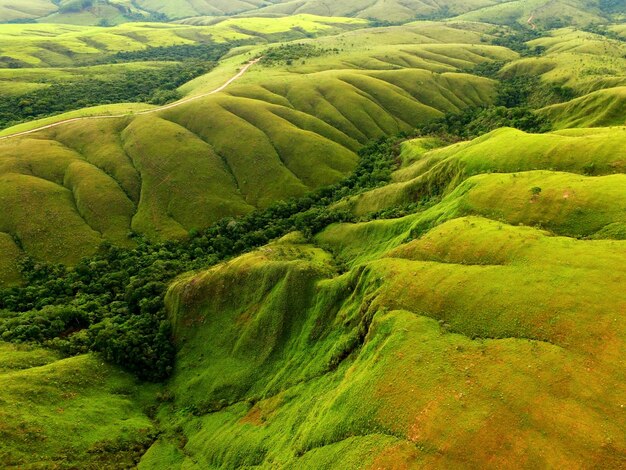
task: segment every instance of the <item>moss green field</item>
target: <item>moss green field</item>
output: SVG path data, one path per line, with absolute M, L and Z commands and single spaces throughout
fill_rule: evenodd
M 153 404 L 154 392 L 146 385 L 138 386 L 134 378 L 107 365 L 101 359 L 88 355 L 62 359 L 48 350 L 0 343 L 1 422 L 0 459 L 4 468 L 26 468 L 36 464 L 36 468 L 128 468 L 137 460 L 155 431 L 153 423 L 146 413 Z
M 191 229 L 201 229 L 223 217 L 244 214 L 279 199 L 303 195 L 311 189 L 336 182 L 353 169 L 357 159 L 356 151 L 369 140 L 407 130 L 447 112 L 492 102 L 494 93 L 493 80 L 458 72 L 479 63 L 515 58 L 516 54 L 504 48 L 480 44 L 479 32 L 466 29 L 464 25 L 440 26 L 430 23 L 420 26 L 345 33 L 337 37 L 320 39 L 320 46 L 329 51 L 344 43 L 346 49 L 312 58 L 303 65 L 253 66 L 249 72 L 223 92 L 148 115 L 76 121 L 31 134 L 0 141 L 1 171 L 0 191 L 7 193 L 0 219 L 0 231 L 19 239 L 24 251 L 41 260 L 71 263 L 95 251 L 103 239 L 127 246 L 130 231 L 158 240 L 185 237 Z M 214 72 L 221 81 L 203 77 L 182 87 L 190 95 L 205 93 L 222 82 L 225 73 L 220 66 Z M 235 71 L 228 64 L 241 64 L 249 55 L 244 48 L 241 55 L 226 60 L 226 76 Z M 61 120 L 102 112 L 101 108 L 82 110 L 55 118 Z M 16 202 L 9 194 L 32 201 L 27 210 L 13 210 Z M 394 44 L 426 37 L 425 43 L 394 48 Z M 33 123 L 4 131 L 4 135 L 33 128 Z M 448 45 L 443 41 L 446 36 L 466 43 Z M 124 104 L 107 112 L 124 111 Z M 364 42 L 372 47 L 358 48 Z
M 30 0 L 21 6 L 0 0 L 0 20 L 22 23 L 0 25 L 0 54 L 26 65 L 16 68 L 0 67 L 0 92 L 10 97 L 77 79 L 117 78 L 130 71 L 159 69 L 166 62 L 127 62 L 97 65 L 88 60 L 160 46 L 239 42 L 208 72 L 178 87 L 179 101 L 163 106 L 131 102 L 89 107 L 0 130 L 0 467 L 10 469 L 139 469 L 143 470 L 248 469 L 626 469 L 626 28 L 610 2 L 568 0 L 338 1 L 111 0 L 74 11 L 70 3 Z M 157 253 L 192 241 L 215 224 L 237 228 L 240 218 L 314 198 L 320 188 L 347 187 L 346 178 L 359 172 L 371 143 L 390 136 L 391 167 L 387 179 L 329 200 L 323 209 L 343 216 L 318 231 L 291 231 L 264 244 L 183 270 Z M 158 383 L 143 381 L 114 363 L 116 354 L 88 352 L 88 336 L 95 333 L 97 341 L 125 344 L 123 314 L 142 322 L 160 298 L 176 356 L 170 376 Z M 76 286 L 36 279 L 61 266 L 94 278 L 120 251 L 152 245 L 153 269 L 171 273 L 144 287 L 129 275 L 130 290 L 104 308 Z M 504 84 L 530 83 L 545 101 L 523 105 L 542 130 L 525 131 L 505 124 L 470 139 L 424 127 L 499 107 Z M 66 295 L 86 313 L 55 338 L 27 343 L 16 333 L 41 332 L 63 315 Z M 31 307 L 9 309 L 22 287 Z M 84 323 L 104 314 L 100 330 L 84 327 Z M 97 253 L 108 253 L 111 259 L 79 263 Z M 199 243 L 200 258 L 219 258 Z M 33 324 L 9 326 L 22 315 Z M 105 285 L 97 299 L 114 298 Z M 60 300 L 40 298 L 55 289 Z M 152 293 L 136 302 L 141 287 Z M 105 18 L 114 26 L 93 26 Z

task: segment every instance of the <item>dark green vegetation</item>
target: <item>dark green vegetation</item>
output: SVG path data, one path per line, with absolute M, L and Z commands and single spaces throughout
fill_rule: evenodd
M 148 380 L 162 380 L 170 374 L 174 358 L 170 332 L 163 300 L 168 284 L 180 273 L 204 267 L 266 243 L 293 230 L 299 230 L 310 235 L 319 231 L 331 223 L 349 220 L 351 215 L 330 209 L 329 205 L 343 197 L 359 193 L 388 181 L 394 160 L 390 142 L 383 141 L 362 149 L 359 165 L 352 175 L 334 186 L 329 186 L 303 198 L 275 204 L 261 212 L 255 212 L 238 220 L 225 219 L 204 231 L 194 233 L 189 241 L 153 244 L 141 239 L 136 249 L 126 251 L 106 244 L 95 257 L 82 259 L 71 271 L 61 265 L 37 263 L 30 259 L 22 260 L 20 270 L 27 286 L 0 290 L 0 320 L 0 337 L 3 341 L 44 343 L 67 354 L 83 353 L 90 350 L 101 352 L 106 359 Z
M 339 53 L 339 49 L 329 50 L 319 48 L 311 44 L 294 43 L 290 43 L 276 47 L 272 47 L 264 51 L 260 63 L 267 66 L 278 65 L 292 65 L 296 61 L 304 61 L 308 58 L 317 57 L 329 54 L 330 53 Z
M 542 31 L 552 20 L 586 25 L 607 17 L 599 5 L 557 1 L 487 2 L 469 0 L 414 13 L 421 15 L 481 14 L 513 27 L 456 21 L 356 30 L 284 44 L 233 48 L 211 71 L 176 90 L 197 99 L 146 114 L 76 120 L 0 142 L 0 341 L 0 461 L 13 467 L 193 469 L 218 468 L 621 468 L 625 466 L 626 324 L 620 314 L 626 307 L 626 198 L 625 55 L 622 24 Z M 286 30 L 312 36 L 337 30 L 316 18 L 302 17 L 228 19 L 206 28 L 154 25 L 77 29 L 53 37 L 85 58 L 117 57 L 121 63 L 84 67 L 84 78 L 95 68 L 145 70 L 146 62 L 174 66 L 201 46 L 170 46 L 184 37 L 206 43 L 208 32 L 227 47 L 230 40 L 250 38 L 255 27 L 261 42 Z M 64 61 L 73 54 L 45 54 L 34 37 L 14 48 L 21 61 Z M 124 52 L 125 37 L 136 41 L 141 34 L 164 47 Z M 219 93 L 209 94 L 262 52 L 267 56 Z M 370 11 L 388 11 L 401 4 L 372 2 Z M 115 48 L 102 56 L 102 33 Z M 179 12 L 200 3 L 170 2 Z M 269 6 L 267 12 L 297 6 L 287 2 Z M 0 48 L 14 41 L 9 33 L 0 37 Z M 298 1 L 298 10 L 318 4 Z M 349 26 L 351 20 L 327 19 Z
M 8 95 L 0 97 L 0 129 L 25 121 L 42 118 L 81 108 L 106 104 L 133 102 L 140 102 L 161 105 L 183 98 L 176 89 L 193 79 L 210 71 L 218 60 L 232 48 L 240 44 L 236 42 L 231 44 L 194 44 L 152 47 L 136 51 L 122 52 L 96 58 L 89 58 L 78 62 L 82 67 L 110 64 L 123 64 L 135 62 L 153 62 L 142 64 L 144 68 L 138 70 L 133 68 L 121 69 L 117 73 L 99 78 L 79 78 L 55 82 L 54 78 L 43 75 L 40 83 L 43 87 L 29 93 Z M 11 68 L 27 68 L 28 64 L 10 60 L 7 65 Z M 169 65 L 165 62 L 177 62 Z
M 209 71 L 214 66 L 214 62 L 186 61 L 180 64 L 163 66 L 144 70 L 128 71 L 112 79 L 86 79 L 75 82 L 56 83 L 36 91 L 16 96 L 0 96 L 0 128 L 8 127 L 24 121 L 46 117 L 81 108 L 105 104 L 132 102 L 141 102 L 160 105 L 183 98 L 176 88 Z

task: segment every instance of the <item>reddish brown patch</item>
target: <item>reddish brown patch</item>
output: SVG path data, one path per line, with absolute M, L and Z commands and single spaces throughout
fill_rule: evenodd
M 435 398 L 428 403 L 416 416 L 413 422 L 408 429 L 407 438 L 412 442 L 419 442 L 423 436 L 423 431 L 427 422 L 431 421 L 432 414 L 436 412 L 440 406 L 441 398 Z
M 403 442 L 386 448 L 374 458 L 369 468 L 372 470 L 403 470 L 417 467 L 419 456 L 417 449 L 408 443 Z
M 263 426 L 265 423 L 265 419 L 262 410 L 256 405 L 254 405 L 245 416 L 241 418 L 239 422 L 242 424 L 245 423 L 251 424 L 257 426 Z

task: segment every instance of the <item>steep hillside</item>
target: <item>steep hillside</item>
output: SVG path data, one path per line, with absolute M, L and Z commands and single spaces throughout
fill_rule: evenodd
M 0 131 L 0 468 L 277 469 L 626 468 L 626 195 L 625 48 L 614 0 L 360 2 L 175 0 L 61 1 L 47 19 L 89 23 L 101 18 L 185 18 L 176 24 L 136 23 L 107 28 L 57 25 L 3 25 L 0 32 L 0 122 L 21 124 Z M 449 19 L 405 23 L 416 16 Z M 98 94 L 123 98 L 87 101 Z
M 623 408 L 626 389 L 624 363 L 626 323 L 616 314 L 626 307 L 622 286 L 626 277 L 621 261 L 626 254 L 624 235 L 626 207 L 624 166 L 601 167 L 598 174 L 619 173 L 593 177 L 573 173 L 590 163 L 586 139 L 568 142 L 569 152 L 559 154 L 558 133 L 550 143 L 508 137 L 514 152 L 546 155 L 545 147 L 555 147 L 552 156 L 523 168 L 515 155 L 501 152 L 488 165 L 466 155 L 480 175 L 458 178 L 439 202 L 404 218 L 331 226 L 308 242 L 296 233 L 252 253 L 203 272 L 182 277 L 171 286 L 167 300 L 179 347 L 176 373 L 168 386 L 174 401 L 160 409 L 161 424 L 169 429 L 144 456 L 139 468 L 230 467 L 244 466 L 314 468 L 341 461 L 343 468 L 398 468 L 496 465 L 507 468 L 623 466 L 626 461 Z M 608 149 L 597 165 L 621 159 Z M 425 164 L 434 157 L 427 153 L 413 159 L 413 165 Z M 514 173 L 494 174 L 495 167 L 516 169 Z M 474 146 L 498 138 L 498 134 L 475 141 Z M 567 171 L 542 170 L 562 163 Z M 580 137 L 597 131 L 580 131 L 568 133 Z M 456 154 L 458 148 L 431 151 Z M 613 140 L 605 129 L 604 140 Z
M 153 404 L 154 388 L 144 384 L 140 388 L 134 378 L 111 367 L 92 355 L 63 359 L 49 350 L 0 343 L 0 416 L 2 424 L 0 428 L 0 459 L 4 468 L 25 468 L 35 464 L 40 468 L 131 468 L 154 439 L 155 425 L 143 411 Z
M 626 44 L 622 41 L 609 38 L 596 34 L 584 32 L 571 28 L 553 30 L 546 36 L 528 42 L 529 47 L 541 47 L 545 51 L 538 57 L 524 57 L 505 65 L 500 74 L 505 77 L 516 76 L 529 76 L 540 77 L 542 81 L 570 88 L 577 94 L 585 94 L 600 89 L 626 85 Z
M 584 127 L 606 126 L 615 125 L 621 126 L 626 125 L 626 87 L 622 86 L 597 91 L 565 103 L 549 106 L 541 110 L 541 113 L 549 118 L 557 128 Z
M 456 72 L 478 63 L 515 56 L 502 47 L 473 44 L 411 44 L 393 52 L 392 43 L 404 37 L 394 27 L 369 39 L 386 38 L 387 44 L 365 51 L 325 52 L 318 57 L 306 58 L 306 65 L 257 64 L 238 82 L 223 92 L 144 116 L 76 121 L 32 134 L 0 141 L 2 172 L 0 187 L 4 195 L 0 231 L 10 235 L 25 252 L 43 260 L 73 263 L 86 254 L 92 253 L 102 240 L 128 246 L 130 231 L 158 240 L 184 237 L 191 229 L 201 229 L 223 217 L 241 215 L 279 199 L 300 196 L 314 188 L 336 182 L 354 168 L 358 148 L 371 139 L 410 130 L 418 124 L 448 112 L 488 103 L 493 99 L 494 87 L 492 80 Z M 206 91 L 204 81 L 189 85 L 196 92 Z M 480 35 L 470 33 L 466 36 L 477 43 Z M 16 198 L 32 201 L 26 206 L 17 203 Z M 11 244 L 6 255 L 15 251 Z
M 513 129 L 500 129 L 469 142 L 458 143 L 452 146 L 425 152 L 418 141 L 404 142 L 401 156 L 407 164 L 392 175 L 392 184 L 341 202 L 340 205 L 361 216 L 397 206 L 402 206 L 426 197 L 447 195 L 460 182 L 471 176 L 487 173 L 514 174 L 536 170 L 546 170 L 591 175 L 607 175 L 625 172 L 624 149 L 626 145 L 626 128 L 611 128 L 568 130 L 546 134 L 529 134 Z M 546 211 L 547 207 L 537 204 L 538 212 Z M 589 233 L 570 233 L 572 237 Z M 517 182 L 508 178 L 506 185 Z M 526 175 L 520 174 L 521 181 L 525 181 Z M 491 181 L 503 182 L 494 176 Z M 554 209 L 564 211 L 565 206 Z

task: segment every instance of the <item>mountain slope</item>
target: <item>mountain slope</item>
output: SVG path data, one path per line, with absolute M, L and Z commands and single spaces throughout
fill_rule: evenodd
M 536 24 L 546 28 L 606 21 L 607 17 L 619 11 L 612 8 L 603 8 L 605 2 L 574 0 L 563 1 L 543 0 L 521 1 L 491 0 L 447 0 L 443 1 L 425 0 L 390 1 L 376 0 L 341 0 L 334 2 L 325 2 L 321 0 L 168 0 L 91 0 L 87 1 L 65 0 L 58 2 L 43 0 L 30 0 L 19 2 L 15 0 L 3 0 L 0 11 L 0 21 L 33 20 L 57 23 L 96 24 L 102 20 L 115 24 L 130 20 L 174 20 L 184 18 L 198 18 L 202 21 L 210 21 L 216 17 L 239 15 L 260 16 L 285 16 L 301 14 L 310 14 L 335 17 L 354 17 L 389 22 L 407 22 L 416 19 L 438 19 L 459 16 L 463 19 L 499 24 L 524 23 L 532 16 Z
M 605 126 L 615 125 L 622 126 L 626 124 L 626 87 L 622 86 L 597 91 L 565 103 L 548 106 L 542 109 L 541 113 L 549 118 L 557 128 L 586 127 Z
M 0 370 L 1 399 L 0 416 L 2 421 L 0 447 L 0 457 L 5 468 L 23 468 L 34 463 L 40 467 L 100 468 L 105 467 L 125 468 L 133 465 L 153 439 L 154 425 L 141 408 L 151 406 L 154 387 L 143 385 L 143 391 L 132 377 L 111 367 L 92 355 L 86 355 L 64 359 L 49 350 L 0 343 L 0 356 L 2 363 Z
M 148 115 L 72 122 L 25 136 L 1 141 L 1 190 L 4 194 L 0 231 L 11 236 L 25 252 L 43 260 L 72 263 L 95 250 L 104 239 L 123 246 L 133 245 L 128 233 L 136 232 L 156 241 L 184 237 L 193 229 L 203 229 L 220 218 L 245 214 L 279 199 L 301 196 L 312 189 L 338 181 L 354 168 L 359 147 L 372 139 L 406 130 L 448 112 L 492 102 L 495 84 L 488 79 L 456 72 L 473 64 L 515 56 L 505 48 L 473 44 L 462 45 L 426 44 L 406 46 L 394 53 L 389 44 L 358 54 L 349 49 L 342 54 L 325 53 L 297 67 L 259 64 L 226 91 Z M 32 201 L 25 210 L 17 210 L 16 193 Z M 188 86 L 196 93 L 206 92 L 202 81 Z M 399 32 L 393 28 L 378 35 L 396 37 Z
M 346 274 L 337 275 L 333 259 L 351 260 L 351 251 L 340 247 L 356 243 L 362 252 L 373 248 L 364 233 L 332 227 L 316 240 L 330 251 L 304 244 L 296 235 L 213 269 L 180 280 L 171 287 L 168 300 L 179 347 L 179 367 L 169 387 L 176 398 L 171 411 L 190 410 L 183 427 L 187 442 L 182 446 L 167 438 L 161 439 L 142 459 L 143 468 L 159 468 L 165 454 L 171 469 L 195 463 L 200 466 L 280 466 L 311 468 L 341 459 L 345 468 L 411 467 L 424 465 L 439 468 L 490 461 L 504 467 L 571 466 L 602 463 L 619 467 L 626 456 L 620 398 L 626 392 L 621 364 L 625 323 L 612 313 L 626 306 L 620 287 L 626 277 L 620 263 L 625 247 L 622 241 L 577 241 L 532 228 L 515 226 L 476 217 L 464 217 L 445 222 L 411 243 L 396 237 L 395 244 L 382 226 L 388 221 L 372 222 L 369 228 L 389 244 L 369 262 L 355 264 Z M 500 184 L 488 188 L 491 209 L 502 190 Z M 549 219 L 562 233 L 567 231 L 561 220 Z M 604 194 L 604 187 L 596 185 L 593 195 Z M 539 175 L 541 184 L 548 185 L 547 175 Z M 407 227 L 406 221 L 389 222 Z

